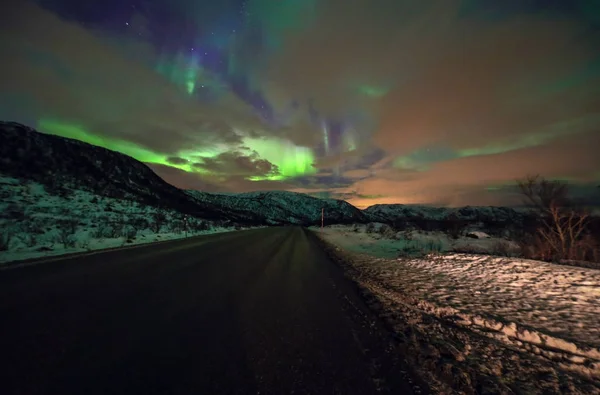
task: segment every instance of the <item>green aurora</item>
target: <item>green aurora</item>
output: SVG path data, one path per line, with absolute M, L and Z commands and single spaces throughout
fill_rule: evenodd
M 216 158 L 219 154 L 229 151 L 240 151 L 239 147 L 232 146 L 209 150 L 200 148 L 183 150 L 171 155 L 163 153 L 158 153 L 125 140 L 103 137 L 93 133 L 82 126 L 51 119 L 41 119 L 37 125 L 39 130 L 49 134 L 75 139 L 125 154 L 145 163 L 165 165 L 189 172 L 204 174 L 211 174 L 207 170 L 200 167 L 192 166 L 192 163 L 201 162 L 201 158 Z M 246 178 L 253 181 L 266 180 L 282 180 L 316 173 L 316 169 L 313 165 L 315 158 L 311 148 L 297 146 L 286 140 L 275 138 L 243 138 L 243 146 L 248 147 L 245 151 L 249 155 L 253 153 L 257 154 L 260 159 L 266 160 L 277 166 L 278 172 L 262 176 L 254 176 Z M 190 163 L 174 164 L 167 160 L 173 155 L 184 159 Z

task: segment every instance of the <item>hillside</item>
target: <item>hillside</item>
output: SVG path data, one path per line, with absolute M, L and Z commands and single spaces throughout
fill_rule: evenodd
M 329 199 L 321 199 L 304 194 L 282 191 L 256 192 L 233 194 L 224 194 L 182 190 L 168 183 L 157 175 L 145 164 L 124 154 L 71 139 L 40 133 L 30 127 L 14 122 L 0 122 L 0 176 L 26 183 L 39 183 L 48 196 L 57 196 L 67 199 L 75 192 L 82 192 L 102 198 L 133 202 L 139 205 L 151 207 L 226 225 L 315 225 L 320 224 L 323 209 L 325 225 L 376 222 L 386 223 L 398 227 L 409 225 L 431 229 L 453 221 L 499 227 L 522 223 L 524 215 L 513 209 L 502 207 L 464 207 L 459 209 L 396 204 L 388 205 L 377 205 L 361 210 L 344 201 Z M 14 187 L 15 181 L 4 185 L 4 196 L 11 195 L 9 189 Z
M 298 193 L 283 191 L 254 192 L 235 194 L 218 194 L 195 191 L 187 191 L 188 194 L 198 201 L 221 209 L 234 211 L 239 216 L 246 219 L 261 218 L 267 225 L 279 225 L 290 224 L 307 225 L 320 224 L 322 211 L 324 209 L 325 223 L 330 224 L 346 224 L 366 221 L 367 219 L 363 212 L 345 201 L 330 199 L 321 199 Z
M 490 207 L 486 206 L 476 207 L 467 206 L 459 208 L 437 207 L 418 205 L 387 204 L 370 206 L 363 211 L 370 222 L 378 222 L 385 223 L 399 227 L 410 224 L 433 230 L 453 222 L 460 222 L 466 224 L 479 224 L 485 228 L 494 228 L 512 226 L 523 226 L 530 219 L 525 212 L 506 207 Z
M 290 192 L 265 192 L 238 194 L 212 194 L 195 191 L 184 191 L 166 182 L 158 176 L 144 163 L 123 154 L 76 140 L 40 133 L 30 127 L 14 122 L 0 122 L 0 176 L 27 182 L 39 183 L 48 195 L 67 198 L 75 191 L 81 191 L 104 198 L 132 201 L 144 206 L 156 207 L 207 220 L 250 225 L 315 224 L 321 221 L 321 210 L 325 208 L 325 222 L 331 223 L 365 222 L 365 217 L 360 210 L 346 202 L 337 200 L 323 200 L 302 194 Z M 6 195 L 14 182 L 4 185 Z
M 204 207 L 193 201 L 181 190 L 167 183 L 143 163 L 123 154 L 76 140 L 40 133 L 31 128 L 21 124 L 12 122 L 0 122 L 0 174 L 18 179 L 38 182 L 43 185 L 50 195 L 64 195 L 74 190 L 82 190 L 104 197 L 131 200 L 143 204 L 162 207 L 204 218 L 217 219 L 223 214 L 209 207 Z

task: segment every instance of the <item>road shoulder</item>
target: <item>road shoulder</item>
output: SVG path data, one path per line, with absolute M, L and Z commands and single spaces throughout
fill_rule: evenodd
M 488 393 L 570 393 L 591 394 L 600 393 L 600 383 L 579 373 L 557 368 L 556 362 L 520 351 L 475 332 L 459 327 L 448 320 L 443 320 L 421 308 L 417 299 L 403 291 L 402 287 L 390 287 L 386 280 L 370 270 L 366 257 L 345 251 L 322 238 L 317 232 L 313 232 L 319 243 L 333 261 L 340 265 L 351 279 L 358 285 L 361 295 L 371 310 L 383 319 L 388 329 L 394 333 L 397 345 L 421 378 L 428 383 L 434 393 L 462 392 L 467 393 L 478 393 L 484 390 Z

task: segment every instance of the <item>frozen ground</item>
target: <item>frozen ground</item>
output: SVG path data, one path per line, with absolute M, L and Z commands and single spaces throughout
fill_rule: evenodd
M 392 230 L 387 225 L 375 223 L 368 225 L 334 225 L 325 227 L 324 231 L 330 240 L 342 246 L 347 250 L 356 253 L 364 253 L 375 257 L 393 259 L 403 256 L 417 256 L 432 252 L 466 252 L 483 254 L 494 253 L 506 256 L 513 256 L 518 254 L 518 245 L 514 242 L 499 238 L 490 237 L 482 231 L 467 232 L 483 238 L 475 238 L 464 236 L 453 239 L 443 232 L 432 232 L 413 230 L 387 233 Z M 314 231 L 321 228 L 314 227 Z
M 79 242 L 75 242 L 75 246 L 66 248 L 62 245 L 51 242 L 44 243 L 39 247 L 28 247 L 22 244 L 9 251 L 4 251 L 0 252 L 0 266 L 9 262 L 16 263 L 20 261 L 36 258 L 57 256 L 66 254 L 79 253 L 150 243 L 179 239 L 186 237 L 186 233 L 153 233 L 147 230 L 138 233 L 135 239 L 127 239 L 126 237 L 104 238 L 95 238 L 85 236 L 86 231 L 84 230 L 77 235 Z M 187 237 L 216 233 L 235 231 L 233 228 L 214 228 L 204 231 L 200 231 L 188 232 Z
M 489 338 L 506 346 L 554 363 L 562 369 L 575 372 L 597 382 L 600 378 L 600 270 L 565 266 L 504 256 L 456 253 L 447 251 L 469 244 L 469 248 L 493 250 L 499 241 L 494 239 L 450 240 L 443 235 L 421 234 L 409 240 L 382 240 L 380 234 L 368 234 L 360 227 L 333 226 L 318 232 L 329 242 L 343 250 L 357 273 L 359 281 L 363 278 L 371 290 L 391 305 L 408 304 L 422 313 Z M 418 254 L 411 253 L 420 249 Z
M 135 202 L 98 196 L 85 191 L 73 190 L 64 196 L 49 195 L 41 184 L 30 182 L 26 182 L 6 177 L 0 177 L 0 265 L 20 260 L 96 250 L 168 240 L 189 236 L 238 230 L 243 228 L 226 227 L 222 224 L 184 216 L 177 212 L 148 207 Z

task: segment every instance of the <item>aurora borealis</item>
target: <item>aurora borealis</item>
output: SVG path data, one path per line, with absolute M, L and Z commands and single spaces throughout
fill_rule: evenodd
M 360 207 L 381 203 L 419 203 L 449 205 L 510 204 L 513 200 L 512 181 L 529 173 L 567 179 L 583 188 L 600 182 L 600 0 L 519 1 L 453 0 L 414 1 L 410 0 L 229 0 L 220 2 L 175 0 L 81 2 L 73 0 L 41 0 L 37 2 L 10 0 L 0 5 L 5 21 L 0 28 L 0 118 L 29 124 L 43 132 L 74 138 L 121 152 L 149 164 L 164 180 L 183 188 L 230 192 L 283 189 L 345 199 Z

